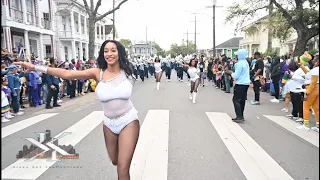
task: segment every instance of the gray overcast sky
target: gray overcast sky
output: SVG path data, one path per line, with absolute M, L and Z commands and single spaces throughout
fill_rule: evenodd
M 212 48 L 212 9 L 206 7 L 212 5 L 212 0 L 128 0 L 116 13 L 116 25 L 120 38 L 132 40 L 134 42 L 145 41 L 146 37 L 146 26 L 148 30 L 147 36 L 149 40 L 154 40 L 164 49 L 169 50 L 171 44 L 176 43 L 181 44 L 183 39 L 186 41 L 187 37 L 184 33 L 186 33 L 188 29 L 190 33 L 194 33 L 195 26 L 194 25 L 194 17 L 191 12 L 201 13 L 197 15 L 198 24 L 197 22 L 197 44 L 198 48 L 203 49 Z M 217 45 L 233 37 L 234 37 L 234 25 L 224 25 L 225 13 L 227 6 L 231 5 L 236 0 L 217 0 L 217 5 L 224 7 L 216 9 L 216 45 Z M 112 7 L 112 0 L 103 0 L 99 11 L 101 14 Z M 194 34 L 189 34 L 189 40 L 194 41 Z M 108 17 L 112 18 L 112 14 Z M 118 2 L 121 0 L 115 0 Z

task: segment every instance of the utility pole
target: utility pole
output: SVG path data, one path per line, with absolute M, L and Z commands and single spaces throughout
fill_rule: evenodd
M 197 55 L 197 34 L 200 34 L 198 33 L 197 32 L 197 21 L 196 14 L 198 13 L 191 13 L 195 15 L 195 20 L 190 22 L 194 22 L 195 24 L 194 40 L 195 42 L 195 52 Z
M 196 13 L 195 15 L 195 35 L 194 33 L 195 37 L 194 36 L 195 40 L 195 51 L 197 55 L 197 39 L 196 35 L 197 29 L 197 24 Z
M 187 29 L 187 33 L 183 33 L 187 35 L 187 50 L 189 46 L 189 40 L 188 36 L 189 36 L 188 30 Z
M 113 40 L 115 40 L 116 31 L 115 30 L 115 10 L 113 13 L 113 19 L 112 17 L 113 21 Z M 113 10 L 115 7 L 115 0 L 113 0 Z
M 215 11 L 216 7 L 224 7 L 222 6 L 216 6 L 216 1 L 218 0 L 212 0 L 213 2 L 212 6 L 207 6 L 207 8 L 212 8 L 213 10 L 213 17 L 212 15 L 213 21 L 213 57 L 217 56 L 216 55 L 216 51 L 215 34 L 216 29 L 215 31 Z
M 147 25 L 146 28 L 146 44 L 148 42 L 147 37 Z

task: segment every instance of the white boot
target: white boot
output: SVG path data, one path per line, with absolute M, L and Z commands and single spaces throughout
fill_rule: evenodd
M 192 100 L 192 93 L 189 94 L 189 99 Z
M 195 103 L 197 93 L 194 92 L 193 94 L 193 98 L 191 99 L 193 99 L 193 103 Z
M 157 90 L 159 90 L 160 86 L 160 82 L 157 82 Z

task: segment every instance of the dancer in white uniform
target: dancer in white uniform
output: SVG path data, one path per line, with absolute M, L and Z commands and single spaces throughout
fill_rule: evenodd
M 163 71 L 162 71 L 160 59 L 157 57 L 155 58 L 155 62 L 147 62 L 153 64 L 154 64 L 155 72 L 156 76 L 157 90 L 159 90 L 160 86 L 160 82 L 162 75 Z
M 191 82 L 191 88 L 189 98 L 193 100 L 193 103 L 195 103 L 197 94 L 198 87 L 200 82 L 200 78 L 199 75 L 200 71 L 197 68 L 197 63 L 196 59 L 191 59 L 188 65 L 180 63 L 180 65 L 184 66 L 184 67 L 188 68 L 187 72 L 189 73 Z
M 130 100 L 133 84 L 135 80 L 132 76 L 132 70 L 130 67 L 129 61 L 127 60 L 124 46 L 117 41 L 107 40 L 102 44 L 97 61 L 98 61 L 98 68 L 93 68 L 82 71 L 69 71 L 59 68 L 52 68 L 44 66 L 21 62 L 14 63 L 32 70 L 34 70 L 45 73 L 65 79 L 94 79 L 99 83 L 96 89 L 96 93 L 100 101 L 102 102 L 104 111 L 104 123 L 103 128 L 106 146 L 110 158 L 113 164 L 117 166 L 118 180 L 130 180 L 129 170 L 131 162 L 138 139 L 140 126 L 138 119 L 138 113 Z

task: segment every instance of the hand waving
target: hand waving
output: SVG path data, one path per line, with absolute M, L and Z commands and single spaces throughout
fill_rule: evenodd
M 15 65 L 19 65 L 26 68 L 26 69 L 31 70 L 35 70 L 35 65 L 34 65 L 30 63 L 22 62 L 14 62 Z

